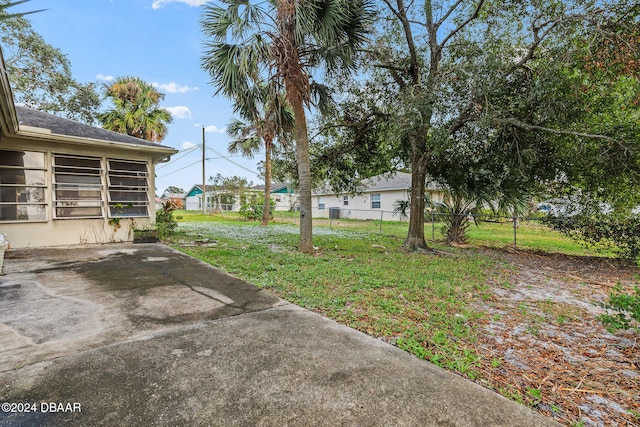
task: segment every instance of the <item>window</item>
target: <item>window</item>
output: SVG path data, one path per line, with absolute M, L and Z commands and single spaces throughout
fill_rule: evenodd
M 318 200 L 318 209 L 320 210 L 324 210 L 325 208 L 325 203 L 324 199 L 319 197 Z
M 46 221 L 46 181 L 45 154 L 40 152 L 0 150 L 0 221 Z
M 53 158 L 54 186 L 54 208 L 55 218 L 94 218 L 103 216 L 101 159 L 96 157 L 86 157 L 55 154 Z
M 372 194 L 371 197 L 371 208 L 374 209 L 378 209 L 381 207 L 380 194 Z
M 108 159 L 108 195 L 109 217 L 144 217 L 148 216 L 148 179 L 147 164 L 144 162 L 139 162 Z
M 281 196 L 277 195 L 275 197 L 275 202 L 279 203 L 280 202 L 282 201 Z
M 343 195 L 343 206 L 348 206 L 349 204 L 349 196 L 345 195 L 344 197 Z

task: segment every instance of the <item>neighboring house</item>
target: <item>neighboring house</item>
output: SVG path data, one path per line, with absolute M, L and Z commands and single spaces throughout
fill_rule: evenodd
M 258 204 L 262 204 L 264 192 L 264 185 L 260 185 L 254 186 L 248 189 L 241 195 L 236 195 L 232 196 L 223 191 L 218 191 L 214 190 L 214 186 L 206 185 L 205 192 L 206 190 L 207 210 L 239 211 L 241 206 L 245 203 L 248 197 L 252 197 Z M 284 184 L 272 183 L 271 197 L 276 204 L 276 211 L 285 211 L 292 210 L 297 200 L 297 195 L 291 191 L 289 187 Z M 193 185 L 184 198 L 184 205 L 186 210 L 202 210 L 202 185 Z
M 271 200 L 275 203 L 275 211 L 293 211 L 298 203 L 298 196 L 293 187 L 283 183 L 272 183 L 270 192 L 271 196 Z M 253 187 L 254 189 L 259 190 L 264 194 L 264 185 L 258 185 Z
M 401 220 L 400 215 L 394 212 L 396 200 L 407 200 L 411 187 L 411 174 L 403 172 L 396 172 L 376 176 L 363 180 L 361 192 L 355 195 L 346 193 L 337 194 L 329 189 L 315 190 L 312 194 L 312 216 L 319 218 L 343 218 L 372 220 L 378 219 L 393 220 Z M 442 189 L 434 182 L 428 182 L 424 192 L 429 195 L 432 201 L 437 202 L 442 201 Z
M 0 52 L 0 156 L 0 233 L 5 234 L 11 248 L 35 247 L 128 241 L 133 240 L 132 227 L 151 225 L 155 222 L 155 164 L 168 160 L 177 150 L 164 146 L 15 105 Z
M 243 194 L 229 194 L 229 192 L 224 190 L 216 190 L 214 185 L 205 185 L 206 197 L 206 211 L 239 211 L 241 206 L 245 201 L 247 197 L 254 193 L 259 196 L 259 191 L 250 189 L 245 190 Z M 184 198 L 184 209 L 202 211 L 203 208 L 202 203 L 203 198 L 202 185 L 193 185 Z
M 184 210 L 195 210 L 202 211 L 202 185 L 195 185 L 187 191 L 184 200 Z M 211 194 L 212 190 L 210 186 L 206 186 L 207 194 Z

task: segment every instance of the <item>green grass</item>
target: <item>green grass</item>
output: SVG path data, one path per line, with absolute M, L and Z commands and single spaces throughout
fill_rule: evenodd
M 190 213 L 177 213 L 181 217 L 179 230 L 170 243 L 176 248 L 263 288 L 271 290 L 282 298 L 325 315 L 375 337 L 380 337 L 439 365 L 475 377 L 479 357 L 473 349 L 473 338 L 479 321 L 485 314 L 472 308 L 472 301 L 488 297 L 486 284 L 490 276 L 498 274 L 495 261 L 471 251 L 438 246 L 440 254 L 406 253 L 401 247 L 404 236 L 393 237 L 370 233 L 351 226 L 332 229 L 321 227 L 314 229 L 314 245 L 320 248 L 316 256 L 303 255 L 296 250 L 298 238 L 295 224 L 275 224 L 265 227 L 228 218 Z M 216 247 L 184 246 L 179 243 L 203 238 L 215 239 Z
M 350 220 L 320 220 L 314 222 L 314 245 L 319 248 L 316 256 L 304 255 L 297 251 L 298 236 L 297 213 L 277 213 L 274 223 L 264 228 L 257 222 L 242 222 L 236 213 L 212 215 L 186 211 L 175 211 L 174 216 L 181 225 L 170 243 L 176 248 L 263 288 L 271 290 L 282 298 L 325 315 L 375 337 L 379 337 L 438 365 L 475 377 L 480 357 L 474 350 L 474 335 L 485 314 L 474 309 L 474 303 L 488 297 L 487 282 L 507 283 L 510 267 L 497 262 L 471 248 L 462 249 L 445 246 L 440 239 L 440 224 L 435 224 L 436 240 L 429 244 L 438 251 L 434 253 L 407 253 L 401 247 L 408 228 L 406 223 Z M 523 248 L 576 255 L 592 255 L 585 248 L 556 232 L 536 223 L 521 223 L 518 229 L 518 247 Z M 469 233 L 471 245 L 502 247 L 513 244 L 513 228 L 511 223 L 481 223 L 480 227 L 472 226 Z M 217 246 L 182 246 L 181 243 L 205 238 L 216 240 Z M 425 226 L 426 236 L 429 241 L 431 226 L 428 222 Z M 522 306 L 523 315 L 528 312 L 528 307 Z M 570 320 L 558 317 L 558 323 Z

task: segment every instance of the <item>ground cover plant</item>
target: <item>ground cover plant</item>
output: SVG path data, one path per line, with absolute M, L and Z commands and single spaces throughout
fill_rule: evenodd
M 606 312 L 603 307 L 613 287 L 629 291 L 640 277 L 637 267 L 608 258 L 585 255 L 584 249 L 578 245 L 563 250 L 581 255 L 549 254 L 538 251 L 487 248 L 491 233 L 482 237 L 480 244 L 454 248 L 435 241 L 435 252 L 409 253 L 401 249 L 406 224 L 382 224 L 390 233 L 369 232 L 372 222 L 362 221 L 316 222 L 315 235 L 316 255 L 305 255 L 296 250 L 298 239 L 295 214 L 276 217 L 281 220 L 265 228 L 254 222 L 241 222 L 232 214 L 214 216 L 180 212 L 179 228 L 170 245 L 272 292 L 287 300 L 392 344 L 445 368 L 456 372 L 567 425 L 640 425 L 640 363 L 637 331 L 632 329 L 609 333 L 596 318 Z

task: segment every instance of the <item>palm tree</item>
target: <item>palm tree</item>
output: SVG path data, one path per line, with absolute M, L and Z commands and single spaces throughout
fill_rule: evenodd
M 355 64 L 354 60 L 356 50 L 365 40 L 369 22 L 372 16 L 370 0 L 280 0 L 252 4 L 248 1 L 222 0 L 223 8 L 210 4 L 205 5 L 201 23 L 205 36 L 211 40 L 205 43 L 206 50 L 202 60 L 202 68 L 209 73 L 217 93 L 221 93 L 233 99 L 251 89 L 252 83 L 259 79 L 279 85 L 284 86 L 287 100 L 291 106 L 295 120 L 296 155 L 300 197 L 300 238 L 299 249 L 305 253 L 313 253 L 312 235 L 311 182 L 309 147 L 305 108 L 310 106 L 313 83 L 311 77 L 313 70 L 322 66 L 327 74 L 351 70 Z
M 43 9 L 32 11 L 17 13 L 10 14 L 6 12 L 6 9 L 29 1 L 31 0 L 18 0 L 20 1 L 11 2 L 4 4 L 0 4 L 0 20 L 5 20 L 17 17 L 21 17 L 25 15 L 40 12 L 47 10 Z
M 165 137 L 168 130 L 167 124 L 172 122 L 171 114 L 165 109 L 159 107 L 159 102 L 164 99 L 164 94 L 160 93 L 150 84 L 137 77 L 119 77 L 110 85 L 105 86 L 105 95 L 113 101 L 114 108 L 98 115 L 98 119 L 102 124 L 103 128 L 154 142 L 161 142 Z
M 234 119 L 227 127 L 227 133 L 232 139 L 228 147 L 229 153 L 240 153 L 244 156 L 251 158 L 264 146 L 265 152 L 265 190 L 262 218 L 262 225 L 267 226 L 270 218 L 271 162 L 271 151 L 275 139 L 283 142 L 289 139 L 289 135 L 294 127 L 294 119 L 291 111 L 287 107 L 284 95 L 271 85 L 260 84 L 255 86 L 253 90 L 246 94 L 251 96 L 236 100 L 236 108 L 245 120 Z

